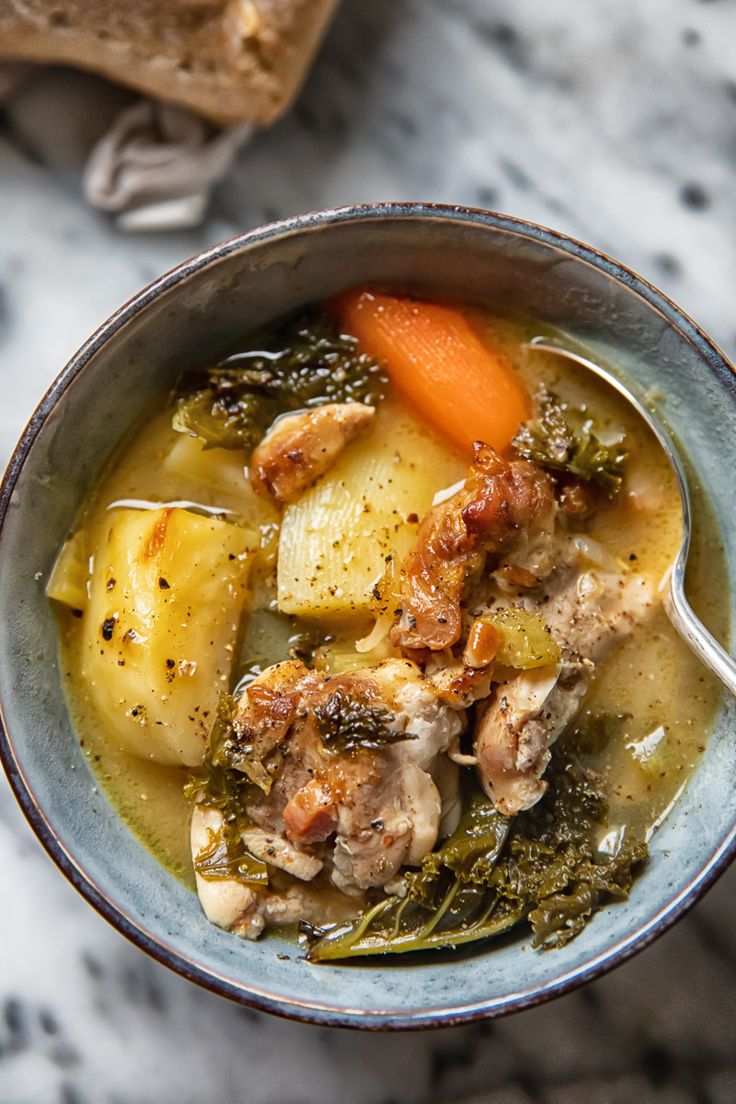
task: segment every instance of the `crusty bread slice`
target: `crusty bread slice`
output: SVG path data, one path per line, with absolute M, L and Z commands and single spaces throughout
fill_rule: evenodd
M 272 121 L 292 102 L 338 0 L 0 0 L 0 57 L 72 65 L 92 70 L 158 98 L 181 104 L 219 122 L 249 120 L 263 125 Z

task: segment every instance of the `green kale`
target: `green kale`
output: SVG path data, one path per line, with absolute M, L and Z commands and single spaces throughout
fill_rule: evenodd
M 625 834 L 613 856 L 601 854 L 597 847 L 597 837 L 608 822 L 608 811 L 599 777 L 580 767 L 575 756 L 563 745 L 558 748 L 552 766 L 549 794 L 535 806 L 518 817 L 506 851 L 494 871 L 492 886 L 505 900 L 523 907 L 533 930 L 532 946 L 546 948 L 562 946 L 575 937 L 606 900 L 626 898 L 633 882 L 635 867 L 646 859 L 648 851 L 645 841 Z
M 353 401 L 374 405 L 384 397 L 387 378 L 375 360 L 359 352 L 356 338 L 336 332 L 324 315 L 312 313 L 286 323 L 261 348 L 234 354 L 206 373 L 205 377 L 184 383 L 172 424 L 176 430 L 200 436 L 208 447 L 253 450 L 279 414 L 329 403 Z
M 546 388 L 542 388 L 537 399 L 537 416 L 521 426 L 513 441 L 516 451 L 524 458 L 556 471 L 567 473 L 596 484 L 611 498 L 620 490 L 623 478 L 623 469 L 627 454 L 620 442 L 608 445 L 601 441 L 595 419 L 585 407 L 572 407 Z
M 253 795 L 253 784 L 246 773 L 234 766 L 232 752 L 232 725 L 234 702 L 230 695 L 223 695 L 220 700 L 217 716 L 211 731 L 201 766 L 185 785 L 185 796 L 193 803 L 219 811 L 222 817 L 222 828 L 217 832 L 210 832 L 209 844 L 195 856 L 194 867 L 196 872 L 207 878 L 218 879 L 234 878 L 251 884 L 267 884 L 268 878 L 266 865 L 247 850 L 241 838 L 241 831 L 251 824 L 246 811 L 246 804 Z
M 353 752 L 368 749 L 379 749 L 394 743 L 416 737 L 396 731 L 389 726 L 393 715 L 383 707 L 349 695 L 343 689 L 336 689 L 324 703 L 315 707 L 314 714 L 324 746 L 330 751 Z
M 569 748 L 557 747 L 549 773 L 550 790 L 535 807 L 512 820 L 501 815 L 481 793 L 475 792 L 453 836 L 437 851 L 425 857 L 419 870 L 405 874 L 406 895 L 387 897 L 353 919 L 326 930 L 306 930 L 309 959 L 317 962 L 359 956 L 455 946 L 499 935 L 526 918 L 532 927 L 535 948 L 562 946 L 580 932 L 594 913 L 608 900 L 626 897 L 633 881 L 633 869 L 647 857 L 646 843 L 624 836 L 614 857 L 598 853 L 595 839 L 608 818 L 600 781 L 581 769 Z
M 477 794 L 471 800 L 457 829 L 440 849 L 425 857 L 419 870 L 406 873 L 407 895 L 385 898 L 356 917 L 325 931 L 303 931 L 308 937 L 308 958 L 317 962 L 373 954 L 397 953 L 463 944 L 500 933 L 515 924 L 524 914 L 519 908 L 509 908 L 487 884 L 508 834 L 510 821 L 495 810 L 483 795 Z
M 209 829 L 209 843 L 196 855 L 193 863 L 195 872 L 207 880 L 234 880 L 255 886 L 268 886 L 268 874 L 266 864 L 248 852 L 244 846 L 233 847 L 223 831 L 213 831 Z

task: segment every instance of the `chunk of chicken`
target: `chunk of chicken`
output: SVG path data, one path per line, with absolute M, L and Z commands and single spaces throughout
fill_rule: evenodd
M 441 812 L 441 801 L 437 788 L 430 775 L 410 762 L 395 764 L 371 791 L 356 792 L 353 802 L 340 805 L 338 827 L 332 859 L 334 866 L 332 877 L 334 884 L 343 889 L 383 886 L 392 880 L 402 866 L 416 864 L 434 847 L 438 837 Z
M 586 680 L 579 677 L 576 670 L 569 688 L 560 684 L 561 666 L 556 665 L 522 672 L 498 688 L 495 698 L 479 707 L 475 741 L 479 777 L 484 789 L 499 810 L 510 815 L 535 804 L 546 790 L 547 784 L 542 777 L 550 756 L 548 749 L 574 714 L 586 687 Z
M 460 715 L 444 703 L 414 665 L 404 661 L 389 661 L 376 669 L 383 682 L 383 689 L 394 713 L 396 730 L 413 737 L 388 747 L 380 756 L 380 772 L 371 784 L 358 787 L 339 805 L 337 834 L 335 840 L 332 881 L 341 888 L 380 886 L 390 881 L 403 865 L 416 865 L 437 843 L 444 804 L 431 773 L 464 725 Z M 448 775 L 458 773 L 455 765 L 448 760 L 442 779 L 445 789 L 452 788 Z
M 375 416 L 375 408 L 361 403 L 351 402 L 324 405 L 277 419 L 270 431 L 253 452 L 250 465 L 250 480 L 255 492 L 282 504 L 293 501 L 312 483 L 329 469 L 347 444 L 370 424 Z
M 468 708 L 473 704 L 486 698 L 490 693 L 492 682 L 492 670 L 487 664 L 477 670 L 466 663 L 453 662 L 441 666 L 430 672 L 430 663 L 427 664 L 426 672 L 434 692 L 446 703 L 456 709 Z
M 462 811 L 462 800 L 460 782 L 460 776 L 456 762 L 451 758 L 453 743 L 460 743 L 456 736 L 452 741 L 447 755 L 438 756 L 432 769 L 432 777 L 439 794 L 441 803 L 439 838 L 444 839 L 450 836 L 456 829 L 460 820 Z
M 272 693 L 281 679 L 292 705 L 293 718 L 288 733 L 274 747 L 268 763 L 271 786 L 249 804 L 248 815 L 272 843 L 279 838 L 293 863 L 298 855 L 325 866 L 334 885 L 348 891 L 386 884 L 403 865 L 416 863 L 437 841 L 444 806 L 431 772 L 463 727 L 461 712 L 445 704 L 415 664 L 407 660 L 389 660 L 374 667 L 354 670 L 330 677 L 297 664 L 281 664 L 260 676 L 248 689 L 248 698 L 260 700 L 259 685 L 263 679 Z M 329 748 L 322 739 L 318 718 L 329 702 L 356 703 L 379 710 L 385 731 L 409 738 L 372 748 L 355 750 Z M 444 791 L 453 791 L 448 774 L 458 769 L 449 761 L 442 778 Z M 245 704 L 241 721 L 241 729 L 249 731 L 251 704 Z M 253 850 L 273 864 L 276 860 Z
M 578 710 L 596 664 L 613 651 L 646 616 L 654 600 L 648 583 L 641 577 L 607 573 L 580 572 L 570 567 L 559 570 L 541 595 L 520 597 L 518 604 L 542 614 L 562 650 L 561 663 L 513 674 L 498 687 L 493 698 L 479 708 L 475 736 L 475 750 L 480 780 L 487 794 L 501 811 L 510 815 L 534 805 L 548 788 L 543 776 L 550 758 L 550 748 Z
M 245 845 L 252 855 L 264 862 L 280 869 L 303 881 L 311 881 L 323 867 L 322 861 L 315 856 L 299 850 L 281 836 L 269 833 L 260 828 L 255 827 L 242 830 L 241 837 Z
M 307 668 L 298 660 L 291 660 L 273 665 L 260 675 L 244 692 L 240 700 L 232 722 L 232 733 L 226 746 L 231 765 L 243 771 L 255 784 L 268 791 L 271 777 L 261 764 L 286 737 L 295 718 L 298 700 L 297 685 L 307 672 Z
M 461 602 L 466 581 L 482 569 L 486 554 L 501 554 L 533 531 L 553 532 L 556 509 L 552 480 L 542 469 L 527 461 L 504 461 L 491 447 L 478 442 L 474 446 L 473 460 L 463 488 L 450 498 L 433 508 L 420 525 L 415 544 L 403 563 L 401 595 L 402 614 L 392 633 L 392 641 L 403 648 L 440 650 L 456 644 L 462 633 Z

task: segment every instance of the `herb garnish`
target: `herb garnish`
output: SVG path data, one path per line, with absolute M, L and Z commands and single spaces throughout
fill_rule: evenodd
M 537 396 L 537 417 L 521 425 L 513 441 L 516 451 L 524 458 L 556 471 L 565 472 L 596 484 L 611 498 L 619 491 L 623 478 L 623 468 L 627 454 L 620 441 L 606 446 L 601 440 L 595 419 L 585 407 L 573 407 L 543 386 Z
M 380 749 L 393 743 L 416 738 L 412 735 L 397 731 L 389 726 L 394 715 L 388 710 L 363 699 L 350 696 L 340 688 L 332 692 L 324 703 L 315 707 L 314 714 L 323 744 L 329 751 L 354 752 L 367 749 Z

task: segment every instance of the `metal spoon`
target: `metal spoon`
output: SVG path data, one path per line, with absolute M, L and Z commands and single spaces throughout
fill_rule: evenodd
M 665 610 L 674 628 L 707 668 L 714 673 L 732 694 L 736 697 L 736 662 L 709 632 L 695 614 L 686 597 L 685 590 L 686 565 L 690 547 L 692 527 L 692 511 L 687 475 L 681 458 L 665 426 L 627 386 L 603 367 L 581 355 L 554 344 L 544 337 L 535 337 L 528 344 L 532 350 L 553 354 L 567 359 L 589 370 L 609 385 L 633 407 L 653 432 L 668 459 L 675 476 L 681 500 L 683 528 L 681 543 L 674 561 L 661 584 Z

